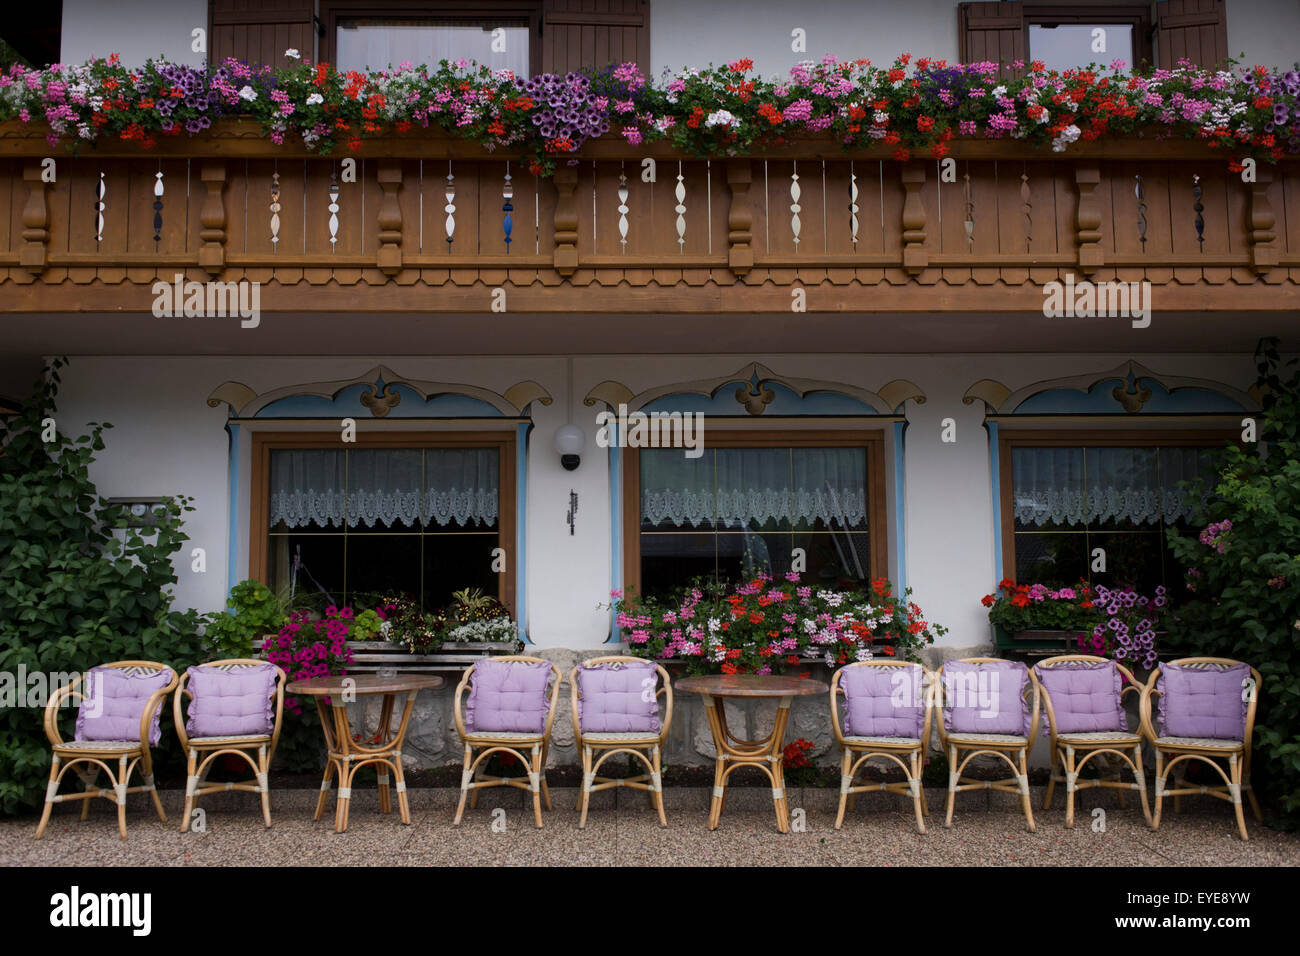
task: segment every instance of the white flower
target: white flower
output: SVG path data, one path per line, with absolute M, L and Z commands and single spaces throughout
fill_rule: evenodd
M 729 128 L 733 128 L 739 125 L 739 120 L 727 110 L 719 110 L 709 114 L 705 121 L 705 125 L 710 127 L 717 126 L 725 126 Z
M 312 92 L 306 99 L 306 105 L 316 105 L 323 102 L 323 96 L 319 93 Z
M 245 85 L 239 90 L 238 94 L 241 99 L 251 102 L 257 99 L 257 94 L 250 85 Z
M 998 85 L 992 89 L 991 94 L 993 97 L 998 98 L 1005 96 L 1007 92 L 1007 88 L 1003 85 Z
M 1053 141 L 1052 146 L 1053 151 L 1060 152 L 1064 151 L 1067 144 L 1077 141 L 1080 135 L 1080 128 L 1074 125 L 1071 125 L 1064 128 Z
M 707 628 L 710 634 L 715 633 L 721 628 L 721 620 L 715 617 L 708 618 Z
M 300 59 L 300 51 L 294 48 L 290 48 L 285 50 L 284 55 L 289 58 L 294 59 Z

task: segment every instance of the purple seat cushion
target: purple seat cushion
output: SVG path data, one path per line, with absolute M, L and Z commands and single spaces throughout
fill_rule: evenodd
M 466 724 L 469 732 L 493 732 L 544 733 L 549 708 L 547 689 L 552 666 L 549 662 L 506 661 L 485 659 L 475 662 L 471 688 L 466 705 Z
M 860 666 L 848 666 L 842 670 L 839 685 L 845 692 L 843 728 L 846 736 L 890 737 L 920 738 L 923 731 L 925 710 L 924 706 L 923 669 L 914 663 L 905 668 Z
M 226 671 L 204 666 L 189 667 L 187 689 L 194 695 L 189 704 L 186 733 L 195 738 L 270 734 L 274 728 L 274 698 L 277 680 L 276 665 L 268 663 Z
M 1248 696 L 1245 691 L 1246 680 L 1252 676 L 1248 665 L 1243 663 L 1223 669 L 1198 669 L 1163 662 L 1157 682 L 1158 696 L 1158 720 L 1161 736 L 1193 737 L 1240 741 L 1244 738 Z
M 1127 724 L 1121 703 L 1122 675 L 1113 661 L 1091 662 L 1078 661 L 1047 668 L 1036 668 L 1036 674 L 1050 701 L 1058 733 L 1073 733 L 1115 731 L 1127 731 Z M 1044 706 L 1044 733 L 1048 732 L 1046 710 Z
M 75 739 L 91 741 L 139 741 L 141 720 L 149 697 L 169 684 L 175 675 L 167 668 L 145 674 L 130 674 L 120 668 L 102 666 L 91 668 L 87 673 L 82 689 L 84 696 L 78 711 L 75 728 Z M 157 745 L 161 737 L 160 720 L 163 700 L 160 700 L 154 712 L 148 740 L 150 746 Z
M 658 733 L 660 726 L 658 700 L 655 694 L 657 687 L 657 670 L 649 661 L 615 662 L 609 661 L 579 668 L 577 673 L 579 726 L 583 733 L 616 732 Z
M 1008 661 L 977 663 L 949 661 L 943 666 L 944 721 L 945 731 L 952 733 L 973 733 L 1027 736 L 1032 732 L 1030 705 L 1023 695 L 1029 672 L 1023 663 Z

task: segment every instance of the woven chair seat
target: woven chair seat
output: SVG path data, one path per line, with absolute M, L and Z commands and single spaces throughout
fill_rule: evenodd
M 948 733 L 947 737 L 948 741 L 959 745 L 977 745 L 981 746 L 1000 745 L 1027 745 L 1029 741 L 1025 736 L 1018 735 L 987 733 Z
M 589 732 L 582 735 L 583 741 L 593 743 L 643 743 L 647 745 L 659 743 L 660 737 L 657 732 Z
M 480 732 L 468 732 L 464 735 L 467 741 L 486 740 L 504 740 L 520 742 L 531 741 L 541 742 L 544 738 L 542 733 L 528 732 L 492 731 L 482 731 Z
M 54 748 L 58 750 L 93 751 L 101 752 L 124 753 L 140 750 L 142 745 L 137 741 L 93 741 L 75 740 Z
M 232 744 L 239 745 L 249 745 L 270 742 L 271 736 L 266 734 L 254 734 L 252 735 L 238 735 L 211 737 L 189 737 L 190 744 L 196 746 L 207 746 Z
M 1155 742 L 1156 746 L 1182 747 L 1206 749 L 1230 751 L 1243 749 L 1243 743 L 1239 741 L 1211 738 L 1187 737 L 1158 737 Z
M 1139 734 L 1121 731 L 1100 731 L 1098 732 L 1077 732 L 1058 734 L 1057 741 L 1072 744 L 1111 743 L 1137 743 L 1141 739 Z
M 865 736 L 846 736 L 844 738 L 845 743 L 857 747 L 880 745 L 884 745 L 892 747 L 914 747 L 919 746 L 921 742 L 919 738 L 905 737 Z

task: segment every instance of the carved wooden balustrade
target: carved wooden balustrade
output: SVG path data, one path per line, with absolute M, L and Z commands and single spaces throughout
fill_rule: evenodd
M 1253 184 L 1229 170 L 1226 156 L 1193 144 L 1136 140 L 1089 145 L 1059 155 L 1010 142 L 957 142 L 949 170 L 932 159 L 899 163 L 885 150 L 848 155 L 827 141 L 788 144 L 758 157 L 700 160 L 675 154 L 664 144 L 635 149 L 619 141 L 598 141 L 548 179 L 533 177 L 519 161 L 432 133 L 366 141 L 353 163 L 270 145 L 244 124 L 230 124 L 202 137 L 169 140 L 147 154 L 127 145 L 83 148 L 77 156 L 47 145 L 34 129 L 10 126 L 0 129 L 0 311 L 148 311 L 159 278 L 262 282 L 262 308 L 302 311 L 488 312 L 492 288 L 510 289 L 511 311 L 690 312 L 789 311 L 791 288 L 806 289 L 811 311 L 1039 310 L 1044 283 L 1065 277 L 1148 281 L 1164 288 L 1164 309 L 1296 309 L 1300 300 L 1300 163 L 1258 164 Z

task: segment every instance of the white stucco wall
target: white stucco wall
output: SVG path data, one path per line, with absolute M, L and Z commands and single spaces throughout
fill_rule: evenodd
M 550 407 L 534 403 L 526 505 L 526 607 L 529 635 L 537 645 L 582 648 L 599 645 L 607 637 L 608 615 L 596 606 L 609 600 L 612 520 L 607 451 L 595 446 L 595 409 L 582 405 L 582 397 L 597 383 L 613 378 L 637 392 L 658 385 L 727 375 L 756 360 L 780 375 L 844 382 L 875 390 L 892 379 L 907 378 L 926 392 L 925 404 L 908 401 L 905 446 L 905 575 L 928 619 L 951 628 L 945 643 L 968 647 L 987 640 L 987 622 L 979 601 L 1000 574 L 994 550 L 989 450 L 981 403 L 963 404 L 962 395 L 978 379 L 992 378 L 1014 389 L 1037 381 L 1116 368 L 1124 358 L 1115 355 L 797 356 L 679 356 L 585 356 L 574 360 L 573 413 L 564 411 L 565 358 L 478 357 L 457 359 L 406 357 L 322 358 L 143 358 L 75 357 L 64 373 L 58 415 L 61 429 L 76 431 L 92 419 L 114 423 L 93 473 L 102 494 L 112 496 L 192 495 L 197 508 L 186 523 L 193 545 L 207 550 L 207 573 L 192 574 L 187 553 L 179 566 L 178 603 L 207 610 L 221 606 L 226 592 L 230 519 L 225 409 L 206 406 L 209 391 L 227 380 L 241 381 L 260 393 L 291 384 L 353 378 L 383 363 L 403 377 L 474 384 L 500 392 L 525 378 L 540 382 L 557 400 Z M 1161 375 L 1203 377 L 1244 389 L 1254 380 L 1250 356 L 1140 355 L 1132 357 Z M 241 440 L 235 581 L 246 576 L 250 440 L 246 427 Z M 587 430 L 588 444 L 578 471 L 564 472 L 552 447 L 553 432 L 569 418 Z M 885 447 L 890 576 L 898 578 L 892 441 Z M 570 488 L 580 494 L 576 533 L 570 537 L 565 520 Z M 956 420 L 957 442 L 940 442 L 941 421 Z M 361 428 L 385 426 L 361 414 Z

